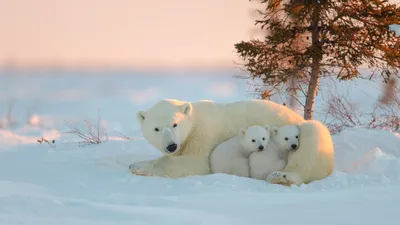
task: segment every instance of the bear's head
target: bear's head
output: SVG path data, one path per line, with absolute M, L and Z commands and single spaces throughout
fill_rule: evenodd
M 299 126 L 295 125 L 287 125 L 277 128 L 279 127 L 274 127 L 272 133 L 272 138 L 279 149 L 286 150 L 286 151 L 293 150 L 297 150 L 299 147 L 299 140 L 300 130 Z
M 179 151 L 181 144 L 185 142 L 192 128 L 192 114 L 193 108 L 192 103 L 169 99 L 164 99 L 155 104 L 153 107 L 146 111 L 141 111 L 137 112 L 137 119 L 141 127 L 142 135 L 146 138 L 148 142 L 164 154 L 170 154 Z
M 260 152 L 267 148 L 266 147 L 266 146 L 270 138 L 270 127 L 268 126 L 263 127 L 261 126 L 255 125 L 257 126 L 252 126 L 245 129 L 242 128 L 240 131 L 241 139 L 241 143 L 243 147 L 247 152 L 248 153 L 257 152 L 255 151 Z

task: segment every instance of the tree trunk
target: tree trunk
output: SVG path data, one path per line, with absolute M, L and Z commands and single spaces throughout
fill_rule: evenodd
M 322 59 L 322 51 L 319 40 L 318 41 L 319 35 L 318 25 L 321 7 L 317 0 L 314 0 L 312 4 L 314 9 L 312 17 L 311 28 L 312 43 L 313 55 L 312 61 L 311 76 L 308 88 L 305 105 L 304 112 L 304 119 L 309 120 L 313 119 L 313 113 L 314 101 L 318 85 L 319 79 L 320 67 L 320 63 Z
M 319 79 L 319 69 L 320 71 L 319 65 L 319 61 L 318 61 L 314 59 L 312 64 L 312 68 L 310 81 L 307 93 L 304 111 L 304 119 L 309 120 L 313 119 L 313 110 L 315 97 L 318 85 Z
M 297 62 L 294 57 L 290 57 L 289 60 L 289 66 L 292 70 L 292 73 L 288 75 L 290 76 L 287 87 L 290 89 L 289 92 L 289 97 L 288 101 L 289 101 L 288 105 L 291 109 L 295 110 L 296 105 L 297 89 L 298 84 L 296 81 L 298 70 Z M 304 46 L 301 45 L 302 39 L 301 41 L 302 35 L 297 34 L 297 35 L 292 43 L 291 48 L 293 50 L 297 52 L 301 50 L 299 49 Z M 295 23 L 299 22 L 299 17 L 295 16 L 293 14 L 289 16 L 289 21 L 293 23 Z

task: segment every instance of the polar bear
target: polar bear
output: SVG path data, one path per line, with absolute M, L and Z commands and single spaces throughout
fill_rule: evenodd
M 270 135 L 270 126 L 263 127 L 256 125 L 257 126 L 252 126 L 246 129 L 242 128 L 238 135 L 219 144 L 212 152 L 210 156 L 210 165 L 211 173 L 224 173 L 244 177 L 249 177 L 249 157 L 252 153 L 257 152 L 261 152 L 265 149 L 269 139 Z
M 210 174 L 209 157 L 213 149 L 222 142 L 235 136 L 240 128 L 258 125 L 280 126 L 294 124 L 298 124 L 300 128 L 300 140 L 301 146 L 289 156 L 288 165 L 282 170 L 271 173 L 269 182 L 284 185 L 307 183 L 325 178 L 332 173 L 334 163 L 333 159 L 333 145 L 330 134 L 325 126 L 317 121 L 307 121 L 301 116 L 292 110 L 282 105 L 266 100 L 255 99 L 224 103 L 209 101 L 190 102 L 173 99 L 163 99 L 146 111 L 137 111 L 137 119 L 144 138 L 164 155 L 153 160 L 135 162 L 129 166 L 130 172 L 137 175 L 176 178 L 194 175 L 205 175 Z M 165 130 L 172 135 L 164 135 Z
M 299 185 L 303 183 L 306 184 L 316 180 L 320 180 L 328 176 L 332 173 L 334 166 L 334 152 L 333 143 L 330 132 L 324 124 L 316 120 L 307 120 L 299 125 L 300 128 L 299 145 L 298 149 L 289 153 L 287 166 L 282 171 L 274 171 L 273 173 L 269 174 L 266 180 L 271 183 L 289 186 L 293 184 Z M 310 145 L 314 150 L 307 149 Z
M 266 147 L 265 151 L 252 153 L 249 158 L 250 177 L 256 179 L 265 180 L 269 174 L 273 172 L 278 170 L 282 170 L 287 164 L 288 156 L 289 152 L 296 150 L 299 146 L 299 140 L 300 130 L 299 126 L 295 125 L 288 125 L 280 127 L 273 127 L 271 130 L 270 138 Z

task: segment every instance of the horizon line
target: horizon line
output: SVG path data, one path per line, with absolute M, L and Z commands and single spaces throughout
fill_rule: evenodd
M 180 71 L 185 70 L 208 71 L 235 70 L 240 65 L 232 61 L 222 60 L 214 62 L 195 60 L 188 61 L 184 63 L 155 62 L 135 63 L 110 63 L 94 62 L 82 63 L 60 62 L 62 61 L 54 62 L 19 62 L 12 60 L 0 62 L 0 70 L 27 71 L 50 70 L 74 70 L 97 71 L 131 70 L 138 71 Z
M 0 65 L 0 75 L 8 75 L 3 73 L 9 72 L 14 73 L 11 75 L 23 75 L 27 73 L 73 72 L 104 73 L 111 73 L 109 72 L 122 73 L 118 75 L 136 75 L 140 73 L 174 73 L 177 75 L 188 75 L 184 72 L 193 73 L 222 73 L 216 75 L 232 75 L 234 76 L 243 73 L 242 68 L 237 68 L 234 66 L 178 66 L 173 67 L 153 66 L 133 66 L 123 65 L 119 66 L 115 65 L 109 66 L 110 65 L 95 66 L 85 65 L 73 66 L 55 65 L 15 66 L 6 66 Z M 57 73 L 55 73 L 52 75 L 57 76 Z

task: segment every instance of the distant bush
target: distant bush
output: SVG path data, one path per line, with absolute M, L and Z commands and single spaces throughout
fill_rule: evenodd
M 82 140 L 78 142 L 81 145 L 99 144 L 105 141 L 108 141 L 108 136 L 106 132 L 104 131 L 104 127 L 101 127 L 101 117 L 99 112 L 98 110 L 98 115 L 96 124 L 94 124 L 86 120 L 84 120 L 87 126 L 87 132 L 84 132 L 80 130 L 76 127 L 65 121 L 64 120 L 64 124 L 70 128 L 71 130 L 64 133 L 70 134 L 73 134 L 77 136 Z
M 327 107 L 326 111 L 327 115 L 333 119 L 328 122 L 324 121 L 331 133 L 335 134 L 340 132 L 347 127 L 362 127 L 372 129 L 380 129 L 389 130 L 393 132 L 400 132 L 400 89 L 398 85 L 398 77 L 392 76 L 383 88 L 382 95 L 379 100 L 374 106 L 371 112 L 361 112 L 355 103 L 349 101 L 348 97 L 342 94 L 342 95 L 330 92 L 327 102 Z

